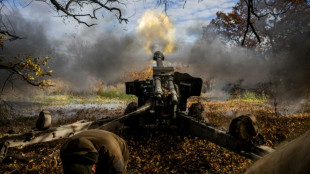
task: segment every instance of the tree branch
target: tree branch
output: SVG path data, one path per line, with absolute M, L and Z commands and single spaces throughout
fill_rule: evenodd
M 10 78 L 13 78 L 11 77 L 15 74 L 12 72 L 7 78 L 4 83 L 1 90 L 0 97 L 3 92 L 6 85 L 6 84 Z
M 79 23 L 87 26 L 90 27 L 97 24 L 90 24 L 79 18 L 80 17 L 88 17 L 91 19 L 97 19 L 96 15 L 96 11 L 103 8 L 111 12 L 117 12 L 116 16 L 119 21 L 119 23 L 122 23 L 123 21 L 127 24 L 128 20 L 127 18 L 123 18 L 121 9 L 116 7 L 110 7 L 109 8 L 108 3 L 111 3 L 118 2 L 118 0 L 107 0 L 104 4 L 98 0 L 72 0 L 68 1 L 63 7 L 57 0 L 50 0 L 51 4 L 55 7 L 57 11 L 60 11 L 64 13 L 66 17 L 71 17 Z M 85 13 L 79 14 L 81 13 L 75 13 L 75 8 L 77 7 L 73 7 L 71 6 L 78 5 L 81 9 L 85 8 L 82 6 L 85 4 L 93 6 L 99 6 L 98 8 L 94 8 L 92 12 L 93 16 L 89 13 Z
M 187 0 L 185 0 L 183 6 L 183 10 L 187 2 Z
M 260 38 L 255 29 L 254 28 L 253 24 L 250 22 L 249 24 L 253 32 L 258 40 L 259 44 L 261 42 Z
M 244 45 L 245 39 L 248 31 L 249 25 L 249 21 L 247 24 L 246 30 L 244 34 L 242 42 L 242 47 Z
M 0 65 L 0 69 L 9 70 L 7 71 L 11 72 L 10 77 L 9 75 L 10 79 L 14 74 L 15 76 L 15 74 L 21 77 L 24 81 L 33 86 L 37 86 L 39 87 L 41 86 L 40 82 L 37 83 L 30 80 L 24 75 L 26 74 L 24 74 L 17 69 L 16 66 L 18 64 L 15 64 L 12 66 L 1 64 Z M 47 87 L 51 86 L 55 86 L 53 85 L 47 84 L 43 84 Z
M 284 6 L 278 13 L 270 12 L 263 14 L 258 15 L 255 11 L 254 4 L 253 0 L 244 0 L 244 1 L 246 4 L 248 9 L 247 22 L 247 26 L 246 31 L 244 34 L 244 36 L 242 42 L 242 46 L 243 46 L 245 41 L 248 30 L 248 29 L 250 26 L 255 36 L 259 42 L 260 44 L 261 40 L 258 34 L 255 29 L 253 24 L 251 21 L 251 15 L 254 15 L 259 21 L 259 19 L 268 15 L 278 16 L 283 14 L 287 12 L 294 4 L 297 0 L 292 1 L 288 1 Z M 275 0 L 272 4 L 267 4 L 269 3 L 265 0 L 264 1 L 265 5 L 269 6 L 273 6 L 277 3 L 276 2 Z
M 12 38 L 9 38 L 9 41 L 13 41 L 18 39 L 22 39 L 22 38 L 9 32 L 10 31 L 0 30 L 0 34 L 7 35 L 5 36 L 9 36 Z
M 245 0 L 244 0 L 248 8 L 247 15 L 247 25 L 242 42 L 242 46 L 244 46 L 244 41 L 245 43 L 246 36 L 248 32 L 249 27 L 251 27 L 252 30 L 255 35 L 255 36 L 259 42 L 259 43 L 261 42 L 260 38 L 255 29 L 252 22 L 251 21 L 251 14 L 252 14 L 259 19 L 260 18 L 254 11 L 254 9 L 253 0 L 248 0 L 248 2 Z

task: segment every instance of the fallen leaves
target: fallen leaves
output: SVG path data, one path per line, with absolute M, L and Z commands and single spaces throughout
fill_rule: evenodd
M 250 113 L 254 115 L 257 119 L 259 123 L 260 128 L 260 132 L 264 137 L 267 142 L 266 146 L 267 145 L 274 148 L 278 146 L 281 142 L 294 139 L 295 138 L 309 130 L 310 130 L 310 116 L 309 112 L 308 105 L 302 107 L 300 112 L 294 114 L 283 116 L 275 114 L 273 108 L 269 105 L 265 103 L 245 102 L 241 102 L 227 101 L 225 102 L 203 102 L 205 109 L 204 116 L 207 117 L 210 123 L 217 126 L 228 130 L 230 124 L 232 119 L 239 115 L 237 113 Z
M 173 129 L 165 128 L 148 128 L 146 129 L 130 129 L 119 134 L 127 141 L 130 152 L 130 157 L 128 165 L 128 169 L 129 173 L 242 173 L 254 162 L 227 150 L 208 141 L 202 139 L 180 134 Z M 303 109 L 303 113 L 299 113 L 289 116 L 275 116 L 271 106 L 263 103 L 233 102 L 203 102 L 205 109 L 205 115 L 211 123 L 220 127 L 228 129 L 230 123 L 239 111 L 252 113 L 257 119 L 260 125 L 261 134 L 264 136 L 268 146 L 277 147 L 281 142 L 293 139 L 310 129 L 310 121 L 309 108 Z M 0 173 L 8 173 L 13 171 L 13 173 L 62 173 L 62 164 L 59 155 L 59 149 L 64 140 L 52 141 L 54 142 L 41 143 L 20 148 L 11 148 L 4 164 L 0 164 Z M 84 119 L 95 120 L 99 117 L 91 117 L 101 111 L 100 115 L 118 115 L 123 111 L 121 107 L 116 109 L 100 109 L 72 110 L 77 113 L 74 117 L 61 119 L 57 124 L 65 124 L 72 123 L 80 119 Z M 14 128 L 14 132 L 19 132 L 26 131 L 34 125 L 36 119 L 32 118 L 21 118 L 11 122 L 12 125 L 4 125 L 11 129 Z M 3 133 L 4 127 L 2 127 L 0 132 Z M 63 114 L 60 109 L 58 114 Z
M 246 171 L 247 166 L 251 164 L 251 160 L 249 160 L 214 144 L 208 141 L 197 138 L 191 137 L 188 135 L 181 135 L 173 130 L 169 129 L 153 129 L 149 128 L 142 131 L 132 130 L 128 130 L 121 135 L 126 139 L 130 149 L 131 157 L 128 166 L 129 172 L 136 173 L 234 173 L 232 172 L 239 173 Z
M 52 174 L 57 173 L 62 173 L 62 169 L 61 162 L 59 154 L 59 150 L 61 145 L 65 140 L 58 140 L 51 142 L 34 144 L 34 145 L 27 146 L 23 148 L 10 148 L 6 158 L 0 168 L 0 173 L 37 173 L 39 174 L 48 173 Z

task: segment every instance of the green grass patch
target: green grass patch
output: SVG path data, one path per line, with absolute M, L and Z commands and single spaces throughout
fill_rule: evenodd
M 133 95 L 128 95 L 124 92 L 118 91 L 114 90 L 116 91 L 99 91 L 91 93 L 86 94 L 84 93 L 76 94 L 78 93 L 72 94 L 54 94 L 56 93 L 51 94 L 47 94 L 43 95 L 33 96 L 32 101 L 33 101 L 44 104 L 45 105 L 52 105 L 73 104 L 78 104 L 99 103 L 126 103 L 130 101 L 134 101 L 137 100 L 137 97 Z
M 133 95 L 128 95 L 125 93 L 120 91 L 114 90 L 110 91 L 98 91 L 96 92 L 97 96 L 108 98 L 115 98 L 127 100 L 130 99 L 134 99 L 137 97 Z
M 260 95 L 257 95 L 256 93 L 248 91 L 246 91 L 240 96 L 240 98 L 235 99 L 237 98 L 231 99 L 234 101 L 252 102 L 266 102 L 268 97 L 266 96 L 264 92 Z

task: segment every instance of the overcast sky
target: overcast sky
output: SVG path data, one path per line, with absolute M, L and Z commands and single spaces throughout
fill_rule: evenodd
M 202 27 L 208 24 L 212 18 L 214 18 L 217 11 L 229 12 L 238 0 L 188 0 L 183 9 L 184 1 L 181 0 L 176 3 L 172 3 L 168 4 L 168 8 L 167 14 L 173 22 L 176 28 L 176 38 L 180 41 L 186 43 L 193 43 L 201 33 Z M 35 21 L 41 22 L 48 26 L 50 36 L 55 37 L 63 37 L 64 33 L 69 35 L 87 30 L 92 31 L 93 29 L 80 25 L 75 21 L 57 17 L 57 13 L 45 3 L 41 2 L 34 2 L 24 8 L 29 2 L 29 0 L 21 0 L 15 1 L 15 5 L 20 9 L 20 13 L 26 18 Z M 156 4 L 156 0 L 134 0 L 127 3 L 126 6 L 121 6 L 123 9 L 124 17 L 129 17 L 129 22 L 120 24 L 114 15 L 110 13 L 104 15 L 104 18 L 99 17 L 97 21 L 93 21 L 98 24 L 94 28 L 104 31 L 115 31 L 121 34 L 130 34 L 134 33 L 137 25 L 137 21 L 147 9 L 154 9 L 163 10 L 163 6 L 159 6 Z

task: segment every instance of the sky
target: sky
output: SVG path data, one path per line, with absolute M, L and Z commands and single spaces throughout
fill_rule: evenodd
M 217 11 L 229 12 L 237 2 L 237 0 L 188 0 L 183 9 L 184 1 L 180 0 L 173 3 L 169 3 L 168 6 L 167 14 L 174 24 L 176 29 L 176 37 L 180 42 L 189 43 L 193 43 L 201 34 L 202 30 L 202 26 L 206 26 L 210 21 L 211 19 L 215 18 Z M 48 28 L 51 37 L 63 37 L 63 35 L 71 35 L 86 30 L 92 31 L 92 29 L 80 24 L 80 26 L 75 20 L 57 17 L 58 15 L 56 11 L 55 11 L 45 3 L 41 2 L 32 2 L 29 6 L 29 0 L 19 0 L 14 2 L 14 5 L 18 8 L 22 16 L 30 20 L 42 22 L 49 26 Z M 124 22 L 120 24 L 114 15 L 110 13 L 104 14 L 104 17 L 99 16 L 97 21 L 92 21 L 97 24 L 94 28 L 104 31 L 109 31 L 111 30 L 116 31 L 120 34 L 131 34 L 136 32 L 137 21 L 147 9 L 155 9 L 160 11 L 164 11 L 164 7 L 158 5 L 156 0 L 134 0 L 125 2 L 126 5 L 120 5 L 119 7 L 123 9 L 124 17 L 128 17 L 129 21 L 126 25 Z M 12 0 L 7 1 L 9 2 L 13 2 Z

